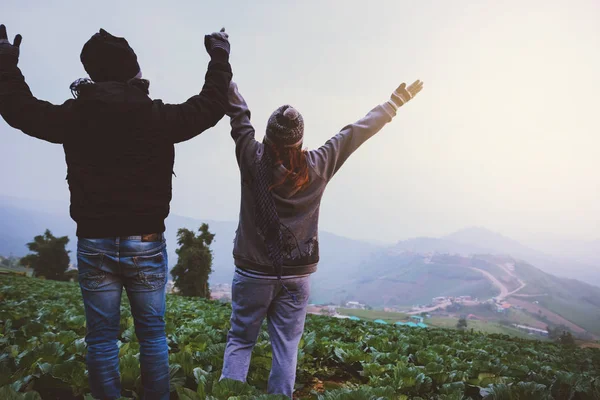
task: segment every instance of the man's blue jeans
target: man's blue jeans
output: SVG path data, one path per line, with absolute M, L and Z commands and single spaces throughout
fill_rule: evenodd
M 298 347 L 303 332 L 310 290 L 310 277 L 283 279 L 287 292 L 278 280 L 258 279 L 244 276 L 236 272 L 233 279 L 231 328 L 228 334 L 221 379 L 227 378 L 239 381 L 246 381 L 251 358 L 251 353 L 261 329 L 262 322 L 266 317 L 273 353 L 272 366 L 268 383 L 268 394 L 282 394 L 292 398 L 296 374 Z M 290 295 L 294 295 L 294 300 Z
M 167 260 L 166 243 L 162 237 L 156 242 L 143 242 L 139 236 L 132 237 L 93 239 L 79 238 L 77 252 L 79 280 L 84 302 L 87 325 L 87 365 L 92 396 L 101 399 L 117 399 L 121 397 L 121 387 L 117 341 L 120 333 L 120 307 L 122 290 L 125 286 L 130 303 L 135 325 L 136 334 L 140 344 L 140 354 L 141 374 L 144 399 L 169 399 L 169 381 L 168 348 L 165 332 L 165 287 L 167 280 Z

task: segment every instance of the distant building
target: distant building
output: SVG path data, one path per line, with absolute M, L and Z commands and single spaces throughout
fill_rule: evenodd
M 215 284 L 210 285 L 211 295 L 211 299 L 220 300 L 230 302 L 231 300 L 232 289 L 230 284 L 221 283 Z
M 513 326 L 520 330 L 525 331 L 531 334 L 537 334 L 543 336 L 548 336 L 548 331 L 546 330 L 536 328 L 528 326 L 516 324 L 513 324 Z
M 346 308 L 353 309 L 366 309 L 366 305 L 360 303 L 356 301 L 348 301 L 345 306 Z
M 333 315 L 332 316 L 332 317 L 340 319 L 350 319 L 350 317 L 345 315 L 337 314 Z
M 446 301 L 448 299 L 445 297 L 434 297 L 432 300 L 433 304 L 438 304 Z
M 166 293 L 175 294 L 173 293 L 177 293 L 180 291 L 174 286 L 174 282 L 172 281 L 168 281 L 166 285 Z

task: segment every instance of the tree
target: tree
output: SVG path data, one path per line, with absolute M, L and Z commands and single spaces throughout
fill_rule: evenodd
M 560 325 L 553 329 L 548 325 L 546 329 L 548 332 L 548 337 L 553 340 L 557 343 L 567 346 L 575 346 L 575 338 L 567 327 L 563 325 Z
M 65 273 L 69 266 L 69 252 L 65 248 L 69 241 L 68 236 L 58 237 L 53 236 L 50 230 L 46 230 L 44 234 L 35 236 L 33 241 L 26 245 L 32 253 L 20 259 L 20 264 L 33 269 L 33 275 L 37 277 L 42 277 L 53 280 L 65 280 Z
M 179 248 L 175 251 L 178 256 L 178 262 L 171 271 L 174 281 L 174 286 L 179 289 L 180 293 L 185 296 L 193 296 L 206 298 L 210 298 L 210 292 L 208 282 L 209 276 L 212 271 L 212 267 L 213 255 L 210 246 L 214 239 L 215 235 L 209 232 L 209 224 L 203 223 L 199 230 L 199 236 L 192 231 L 185 228 L 178 229 L 177 236 Z
M 456 327 L 458 328 L 456 329 L 462 329 L 460 330 L 467 328 L 467 322 L 466 318 L 462 317 L 458 320 Z
M 565 346 L 575 346 L 575 341 L 573 335 L 568 331 L 563 331 L 556 341 L 556 342 Z

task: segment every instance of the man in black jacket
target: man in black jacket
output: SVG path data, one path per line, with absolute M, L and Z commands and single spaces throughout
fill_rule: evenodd
M 169 399 L 168 349 L 164 330 L 165 288 L 168 274 L 166 248 L 163 234 L 172 192 L 171 179 L 174 161 L 174 144 L 194 137 L 213 126 L 224 116 L 228 102 L 227 92 L 232 75 L 229 59 L 228 35 L 222 31 L 205 36 L 205 47 L 211 58 L 202 91 L 182 104 L 172 105 L 148 97 L 149 82 L 142 79 L 136 55 L 125 39 L 113 36 L 101 29 L 85 45 L 81 54 L 81 60 L 91 79 L 80 79 L 71 86 L 75 99 L 56 106 L 33 96 L 18 67 L 20 35 L 10 45 L 4 25 L 0 25 L 0 114 L 10 126 L 36 138 L 63 145 L 67 164 L 67 178 L 71 195 L 71 216 L 77 224 L 79 280 L 83 296 L 87 321 L 88 369 L 92 395 L 97 398 L 114 399 L 121 397 L 117 341 L 120 327 L 120 303 L 122 287 L 127 291 L 140 345 L 140 360 L 144 397 L 150 399 Z

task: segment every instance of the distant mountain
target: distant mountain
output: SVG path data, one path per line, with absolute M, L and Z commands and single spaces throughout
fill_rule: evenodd
M 471 254 L 494 253 L 493 249 L 489 247 L 457 242 L 449 239 L 439 238 L 419 237 L 398 242 L 393 248 L 394 250 L 401 251 L 405 251 L 419 253 L 426 253 L 435 252 L 445 254 L 462 254 L 467 255 Z
M 75 263 L 76 239 L 76 226 L 68 214 L 67 207 L 60 208 L 53 204 L 49 207 L 42 201 L 16 199 L 0 196 L 0 254 L 7 255 L 24 256 L 28 251 L 25 244 L 32 240 L 34 236 L 43 233 L 45 229 L 49 229 L 57 236 L 67 235 L 71 240 L 67 248 L 71 251 L 72 262 Z M 177 258 L 175 251 L 177 247 L 176 235 L 179 228 L 198 229 L 203 222 L 209 223 L 210 231 L 216 235 L 212 247 L 214 256 L 213 271 L 210 279 L 211 283 L 229 283 L 232 279 L 234 269 L 232 251 L 237 222 L 228 221 L 201 220 L 171 214 L 166 221 L 166 233 L 170 268 L 176 264 Z M 346 238 L 331 233 L 320 231 L 321 259 L 318 272 L 313 275 L 313 290 L 318 292 L 323 282 L 339 279 L 357 268 L 364 259 L 372 252 L 383 248 L 376 245 Z
M 483 228 L 467 228 L 445 236 L 441 238 L 430 238 L 424 237 L 405 240 L 395 244 L 394 249 L 398 251 L 409 251 L 421 253 L 435 252 L 440 253 L 468 255 L 477 254 L 485 254 L 508 255 L 529 262 L 544 271 L 558 276 L 581 280 L 595 285 L 600 286 L 600 264 L 590 264 L 572 259 L 553 256 L 531 248 L 502 235 Z
M 46 229 L 50 229 L 55 236 L 69 236 L 71 240 L 67 249 L 76 250 L 75 232 L 76 228 L 68 214 L 68 210 L 58 211 L 53 203 L 48 205 L 46 203 L 0 196 L 0 254 L 7 255 L 12 254 L 19 257 L 24 256 L 28 251 L 26 244 L 31 241 L 35 235 L 43 234 Z
M 595 285 L 600 286 L 600 264 L 588 264 L 581 259 L 565 258 L 558 257 L 554 255 L 550 255 L 526 246 L 516 241 L 484 228 L 468 228 L 443 237 L 464 246 L 485 247 L 489 250 L 483 253 L 511 255 L 513 257 L 524 260 L 534 265 L 544 271 L 562 277 L 577 279 Z
M 530 237 L 527 242 L 531 247 L 560 259 L 570 259 L 577 260 L 583 263 L 595 266 L 600 270 L 600 239 L 596 240 L 580 240 L 562 237 L 559 235 L 547 235 L 537 235 Z
M 474 297 L 489 298 L 493 297 L 499 293 L 490 281 L 482 274 L 467 268 L 453 268 L 430 259 L 422 254 L 410 252 L 383 251 L 373 255 L 362 263 L 360 268 L 338 280 L 330 282 L 326 292 L 315 294 L 315 297 L 325 302 L 331 301 L 337 303 L 352 300 L 368 304 L 375 307 L 391 307 L 408 308 L 414 304 L 429 304 L 433 297 L 470 295 Z
M 487 249 L 491 250 L 496 254 L 509 254 L 515 256 L 521 254 L 531 256 L 539 256 L 540 253 L 527 247 L 516 241 L 500 234 L 480 227 L 473 227 L 464 229 L 458 231 L 445 236 L 443 238 L 459 244 L 477 247 L 483 249 Z

